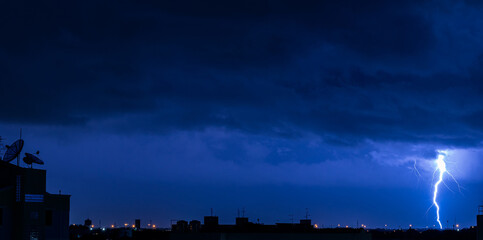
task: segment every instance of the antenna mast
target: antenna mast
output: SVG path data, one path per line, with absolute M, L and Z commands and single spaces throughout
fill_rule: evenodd
M 17 165 L 19 168 L 20 156 L 21 150 L 17 156 Z M 20 141 L 22 138 L 22 128 L 20 128 Z
M 0 135 L 0 153 L 2 153 L 3 147 L 2 141 L 4 140 Z M 1 157 L 0 155 L 0 160 L 2 160 Z

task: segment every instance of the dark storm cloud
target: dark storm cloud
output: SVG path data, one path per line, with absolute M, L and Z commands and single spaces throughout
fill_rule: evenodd
M 428 193 L 434 171 L 434 160 L 439 150 L 448 150 L 447 168 L 464 187 L 464 200 L 441 195 L 442 217 L 455 216 L 467 227 L 474 223 L 473 215 L 466 215 L 481 201 L 483 118 L 483 41 L 481 5 L 475 1 L 356 1 L 125 1 L 36 1 L 8 0 L 0 2 L 0 131 L 4 145 L 14 141 L 22 127 L 26 152 L 40 151 L 47 170 L 47 192 L 61 191 L 72 195 L 71 219 L 74 224 L 88 218 L 105 222 L 127 222 L 134 218 L 152 219 L 156 225 L 169 227 L 169 219 L 202 219 L 204 209 L 214 206 L 222 222 L 231 219 L 235 208 L 246 206 L 251 218 L 260 218 L 265 223 L 284 221 L 287 209 L 310 208 L 315 222 L 326 225 L 350 223 L 354 216 L 370 226 L 432 226 L 435 218 L 433 210 L 421 217 L 432 203 Z M 450 181 L 444 181 L 455 191 Z
M 435 60 L 434 53 L 444 50 L 435 48 L 439 41 L 433 25 L 438 21 L 426 13 L 432 9 L 426 3 L 375 1 L 370 2 L 348 1 L 318 2 L 260 1 L 233 3 L 219 1 L 207 3 L 198 1 L 137 3 L 122 1 L 115 4 L 91 2 L 3 2 L 1 27 L 4 35 L 0 40 L 0 72 L 3 86 L 0 90 L 1 121 L 61 125 L 80 125 L 110 119 L 114 128 L 160 131 L 222 127 L 258 134 L 294 137 L 313 132 L 333 144 L 352 145 L 363 140 L 427 142 L 453 146 L 478 144 L 481 140 L 481 88 L 479 66 L 477 62 L 458 73 L 435 71 L 423 74 L 411 64 Z M 393 65 L 414 67 L 406 72 L 395 71 Z

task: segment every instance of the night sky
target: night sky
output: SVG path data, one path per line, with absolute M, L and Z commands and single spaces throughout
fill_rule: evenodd
M 52 193 L 71 194 L 71 223 L 81 223 L 87 218 L 103 225 L 133 223 L 135 217 L 168 228 L 171 219 L 200 220 L 213 208 L 221 223 L 234 223 L 238 209 L 244 208 L 249 219 L 269 224 L 303 218 L 308 207 L 313 223 L 326 226 L 365 224 L 369 227 L 432 226 L 437 224 L 435 208 L 431 208 L 437 150 L 448 150 L 448 169 L 458 181 L 462 190 L 447 174 L 438 197 L 443 225 L 475 225 L 477 205 L 483 204 L 483 21 L 483 5 L 475 1 L 235 1 L 28 1 L 0 1 L 0 134 L 8 145 L 17 139 L 22 127 L 26 153 L 38 150 L 46 165 L 34 167 L 47 169 L 47 190 Z

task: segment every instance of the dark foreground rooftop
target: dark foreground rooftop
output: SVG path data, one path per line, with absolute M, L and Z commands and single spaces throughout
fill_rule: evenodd
M 269 225 L 255 224 L 261 226 L 254 226 L 246 229 L 222 227 L 223 230 L 211 230 L 201 229 L 196 232 L 188 231 L 182 232 L 169 230 L 125 228 L 92 229 L 82 226 L 71 226 L 70 231 L 71 235 L 71 239 L 82 239 L 91 240 L 110 239 L 115 240 L 126 239 L 149 240 L 192 240 L 219 240 L 223 239 L 236 240 L 296 240 L 310 240 L 314 239 L 325 240 L 337 240 L 341 239 L 360 240 L 368 240 L 372 239 L 377 240 L 397 240 L 401 239 L 410 240 L 476 240 L 476 229 L 474 228 L 459 230 L 461 231 L 449 230 L 442 231 L 436 230 L 423 230 L 425 231 L 411 229 L 407 230 L 394 230 L 372 229 L 369 230 L 361 228 L 356 229 L 352 228 L 334 228 L 314 229 L 281 228 L 277 225 Z

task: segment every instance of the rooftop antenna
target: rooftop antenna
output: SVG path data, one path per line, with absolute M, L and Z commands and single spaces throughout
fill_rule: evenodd
M 242 210 L 242 217 L 245 217 L 245 207 L 243 207 Z
M 4 146 L 3 147 L 2 141 L 4 140 L 0 135 L 0 154 L 2 150 Z M 0 156 L 0 160 L 3 160 L 1 158 Z
M 237 216 L 239 219 L 240 215 L 240 209 L 238 207 L 237 212 Z
M 306 209 L 306 213 L 305 218 L 306 220 L 310 218 L 308 218 L 310 215 L 307 207 Z
M 17 166 L 19 166 L 20 160 L 20 155 L 21 149 L 19 153 L 17 156 Z M 22 138 L 22 128 L 20 128 L 20 130 L 19 139 L 23 141 Z
M 211 212 L 211 216 L 213 216 L 213 208 L 210 208 Z

